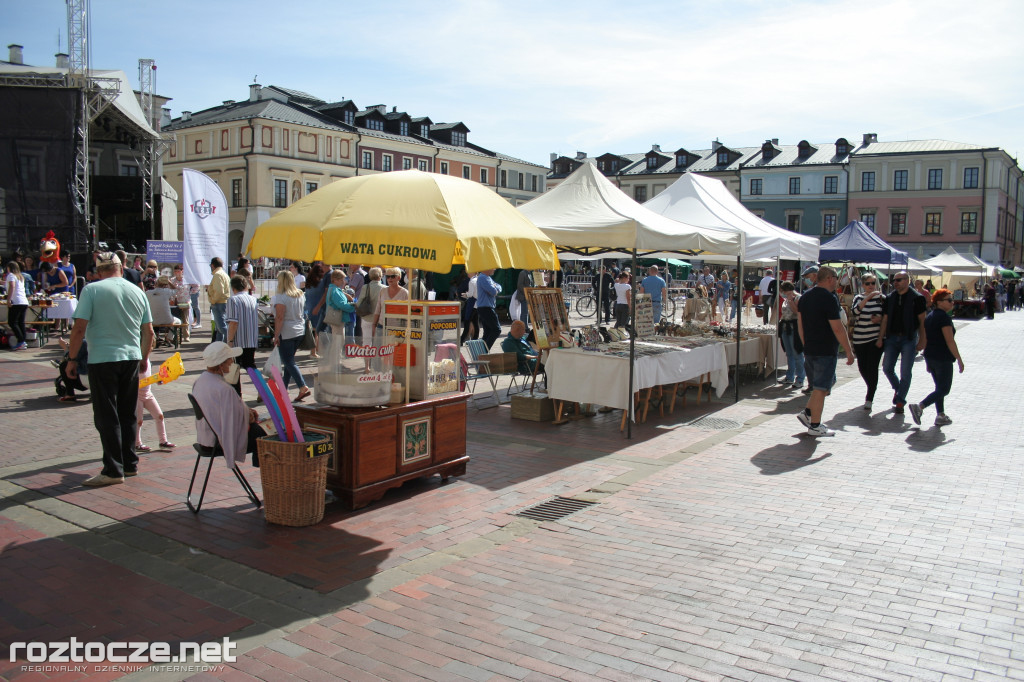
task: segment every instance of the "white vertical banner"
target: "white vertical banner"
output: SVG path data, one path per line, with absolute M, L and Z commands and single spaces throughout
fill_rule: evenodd
M 212 277 L 210 262 L 213 257 L 219 257 L 227 264 L 228 206 L 225 195 L 213 179 L 201 172 L 185 168 L 183 172 L 184 216 L 183 226 L 184 246 L 184 281 L 191 284 L 209 285 Z

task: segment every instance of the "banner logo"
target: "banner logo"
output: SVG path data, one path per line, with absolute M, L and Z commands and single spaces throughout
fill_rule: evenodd
M 191 210 L 199 219 L 204 219 L 214 214 L 216 209 L 216 207 L 204 198 L 202 198 L 190 205 Z

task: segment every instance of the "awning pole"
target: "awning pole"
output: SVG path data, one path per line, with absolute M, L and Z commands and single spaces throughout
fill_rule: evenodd
M 739 379 L 738 374 L 739 370 L 740 344 L 742 316 L 742 306 L 743 290 L 741 287 L 743 280 L 743 264 L 741 256 L 737 256 L 737 307 L 736 311 L 737 315 L 736 330 L 736 358 L 737 362 L 734 374 L 734 402 L 739 402 Z
M 630 335 L 630 347 L 628 392 L 627 405 L 627 438 L 632 439 L 632 424 L 634 407 L 633 404 L 633 394 L 636 332 L 635 313 L 635 306 L 636 292 L 632 290 L 632 280 L 635 275 L 637 266 L 636 253 L 635 247 L 632 251 L 632 263 L 630 275 L 631 294 L 630 297 L 630 316 L 629 314 L 630 325 L 629 329 Z

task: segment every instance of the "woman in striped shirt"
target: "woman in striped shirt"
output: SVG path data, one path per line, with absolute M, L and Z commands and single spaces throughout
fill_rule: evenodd
M 877 278 L 872 274 L 866 274 L 861 281 L 866 291 L 854 297 L 852 308 L 853 323 L 851 329 L 851 341 L 854 348 L 860 373 L 867 387 L 864 409 L 870 411 L 878 382 L 878 371 L 883 352 L 883 342 L 880 336 L 881 321 L 886 298 L 879 289 Z

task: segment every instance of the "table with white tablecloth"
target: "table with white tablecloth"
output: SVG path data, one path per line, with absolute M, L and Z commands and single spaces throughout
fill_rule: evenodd
M 595 351 L 585 351 L 578 349 L 551 349 L 545 362 L 548 384 L 548 396 L 555 400 L 602 405 L 618 409 L 626 409 L 629 403 L 627 392 L 629 369 L 629 358 Z M 653 387 L 680 383 L 710 374 L 712 386 L 720 397 L 728 384 L 728 367 L 723 343 L 717 343 L 690 349 L 676 349 L 662 354 L 637 357 L 634 368 L 634 392 Z M 643 348 L 645 342 L 637 342 L 637 348 Z
M 776 337 L 768 334 L 755 335 L 740 341 L 740 365 L 756 365 L 756 376 L 769 375 L 774 371 L 776 356 L 772 348 L 772 344 Z M 725 344 L 728 365 L 734 365 L 736 360 L 736 343 L 734 339 Z M 786 367 L 786 356 L 780 342 L 775 341 L 778 345 L 778 359 L 780 367 Z
M 52 299 L 52 305 L 44 309 L 46 318 L 51 320 L 62 319 L 71 320 L 77 307 L 77 299 L 55 299 Z

